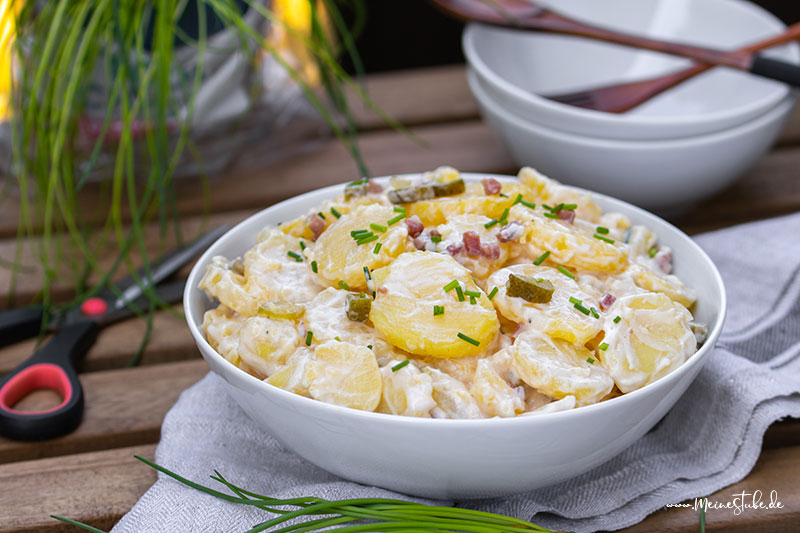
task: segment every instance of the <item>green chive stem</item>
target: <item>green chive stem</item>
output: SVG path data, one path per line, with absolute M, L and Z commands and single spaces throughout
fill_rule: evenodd
M 406 359 L 399 363 L 391 367 L 392 372 L 395 372 L 401 369 L 406 366 L 410 363 L 410 361 L 407 357 Z
M 535 265 L 541 265 L 549 256 L 550 255 L 550 251 L 546 251 L 538 257 L 533 263 Z
M 572 279 L 575 279 L 575 276 L 567 269 L 562 265 L 558 265 L 557 268 L 561 273 Z
M 460 332 L 457 335 L 457 337 L 475 346 L 479 346 L 480 342 Z

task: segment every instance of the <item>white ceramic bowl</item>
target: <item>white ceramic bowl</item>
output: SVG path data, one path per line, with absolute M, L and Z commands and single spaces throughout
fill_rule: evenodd
M 307 193 L 261 211 L 230 230 L 205 252 L 189 274 L 184 297 L 186 318 L 193 337 L 211 369 L 227 382 L 229 392 L 255 423 L 299 455 L 326 470 L 347 479 L 415 495 L 438 498 L 472 498 L 507 495 L 563 481 L 591 469 L 618 454 L 647 432 L 673 405 L 694 379 L 719 336 L 724 319 L 726 304 L 722 279 L 709 258 L 691 239 L 670 224 L 629 204 L 597 194 L 595 199 L 605 210 L 622 212 L 635 222 L 645 224 L 658 234 L 661 241 L 673 249 L 676 274 L 698 291 L 697 319 L 708 324 L 710 335 L 704 346 L 676 371 L 638 391 L 597 404 L 568 411 L 535 416 L 473 420 L 424 419 L 373 413 L 336 406 L 296 395 L 265 383 L 229 363 L 208 344 L 201 329 L 203 313 L 213 305 L 197 286 L 209 261 L 214 255 L 239 256 L 252 246 L 256 235 L 264 226 L 293 218 L 341 192 L 342 184 Z M 476 180 L 486 176 L 464 173 L 465 179 Z
M 788 119 L 795 104 L 795 98 L 788 96 L 768 112 L 745 124 L 719 132 L 685 138 L 657 141 L 612 140 L 568 133 L 523 120 L 491 99 L 474 73 L 468 71 L 467 80 L 486 121 L 504 143 L 516 163 L 521 166 L 531 166 L 568 184 L 591 189 L 623 199 L 644 208 L 663 211 L 683 210 L 729 185 L 751 169 L 773 144 Z
M 644 79 L 681 69 L 691 64 L 689 60 L 579 38 L 509 30 L 470 24 L 463 36 L 463 47 L 468 63 L 478 75 L 491 99 L 516 116 L 557 130 L 612 139 L 652 140 L 694 136 L 727 129 L 755 119 L 785 99 L 791 91 L 784 84 L 728 68 L 715 68 L 659 95 L 648 102 L 624 114 L 610 114 L 568 106 L 543 98 L 541 94 L 559 94 L 607 84 Z M 549 2 L 557 11 L 591 22 L 629 32 L 724 49 L 733 49 L 782 32 L 785 28 L 781 21 L 755 4 L 739 0 L 557 0 Z M 796 63 L 800 60 L 800 46 L 794 43 L 763 52 L 770 56 Z

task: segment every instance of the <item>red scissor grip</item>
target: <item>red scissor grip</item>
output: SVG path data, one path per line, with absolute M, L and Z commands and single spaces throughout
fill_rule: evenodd
M 50 363 L 38 363 L 24 369 L 14 376 L 0 388 L 0 408 L 14 414 L 27 415 L 45 414 L 57 411 L 65 406 L 72 397 L 73 391 L 69 378 L 61 367 Z M 63 400 L 59 405 L 49 409 L 37 411 L 22 411 L 12 408 L 16 403 L 28 394 L 39 389 L 50 389 L 59 393 Z

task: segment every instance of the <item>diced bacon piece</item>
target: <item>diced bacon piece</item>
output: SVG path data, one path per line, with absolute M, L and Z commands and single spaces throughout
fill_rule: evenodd
M 441 237 L 441 235 L 436 229 L 432 229 L 429 233 L 430 237 L 435 237 L 433 236 L 440 237 Z
M 479 235 L 477 233 L 470 231 L 463 233 L 462 240 L 465 251 L 468 256 L 475 257 L 481 255 L 481 244 Z
M 320 215 L 315 213 L 307 218 L 307 224 L 309 228 L 312 232 L 314 236 L 311 240 L 316 241 L 319 236 L 325 228 L 325 221 Z
M 616 301 L 616 297 L 609 293 L 604 293 L 600 300 L 598 304 L 601 310 L 606 310 L 610 308 L 614 303 Z
M 464 248 L 463 244 L 459 243 L 451 243 L 453 244 L 449 244 L 446 248 L 446 251 L 449 255 L 454 256 L 461 252 Z
M 497 238 L 499 242 L 503 243 L 516 240 L 520 238 L 524 231 L 524 227 L 522 223 L 518 221 L 512 221 L 501 228 L 497 234 Z
M 559 220 L 565 221 L 571 224 L 573 223 L 576 215 L 574 210 L 563 210 L 563 209 L 558 212 L 558 216 Z
M 408 231 L 409 236 L 413 239 L 417 237 L 421 234 L 424 229 L 424 225 L 417 215 L 413 216 L 405 220 Z
M 487 258 L 491 260 L 495 260 L 499 258 L 500 254 L 500 249 L 498 243 L 492 243 L 490 244 L 481 244 L 480 252 L 482 256 Z
M 501 190 L 501 184 L 496 180 L 492 178 L 488 178 L 481 181 L 484 191 L 486 195 L 494 195 L 498 194 Z
M 369 179 L 367 183 L 367 192 L 373 194 L 381 193 L 383 191 L 383 187 L 372 179 Z

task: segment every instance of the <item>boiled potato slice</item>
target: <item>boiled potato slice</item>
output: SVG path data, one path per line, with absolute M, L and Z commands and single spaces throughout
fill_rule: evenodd
M 576 213 L 577 217 L 594 222 L 599 221 L 603 210 L 585 193 L 564 185 L 530 167 L 523 167 L 518 174 L 519 181 L 532 191 L 538 201 L 554 207 L 561 203 L 568 204 L 577 204 Z
M 431 377 L 432 393 L 436 406 L 432 413 L 435 418 L 471 419 L 485 418 L 476 400 L 470 393 L 464 383 L 433 367 L 425 367 L 424 372 Z
M 239 341 L 239 331 L 245 319 L 221 303 L 216 309 L 212 309 L 205 312 L 203 318 L 203 330 L 207 340 L 214 350 L 221 354 L 228 361 L 235 365 L 239 363 L 238 347 Z
M 352 290 L 367 291 L 367 283 L 363 268 L 367 267 L 371 270 L 387 265 L 403 252 L 414 252 L 415 248 L 410 238 L 404 221 L 397 222 L 390 226 L 386 223 L 398 215 L 391 207 L 376 204 L 357 207 L 334 222 L 324 231 L 308 254 L 308 260 L 317 262 L 319 277 L 332 286 L 338 286 L 341 280 Z M 357 230 L 372 231 L 379 238 L 359 246 L 350 233 Z M 370 229 L 372 223 L 387 227 L 386 232 Z M 381 244 L 378 254 L 374 253 L 376 243 Z
M 484 352 L 493 340 L 499 329 L 499 321 L 492 305 L 486 296 L 474 283 L 469 272 L 450 256 L 431 252 L 415 252 L 403 255 L 387 267 L 377 270 L 373 275 L 377 288 L 377 295 L 372 305 L 370 319 L 378 331 L 394 346 L 413 354 L 447 358 L 472 356 Z M 445 293 L 444 287 L 455 280 L 460 284 L 461 290 L 478 292 L 474 306 L 466 295 L 463 301 L 458 301 L 456 289 Z M 433 315 L 434 306 L 442 306 L 445 313 L 438 316 Z M 463 335 L 475 342 L 464 340 Z
M 239 341 L 237 351 L 240 358 L 261 377 L 269 376 L 278 370 L 301 343 L 301 338 L 294 321 L 262 317 L 251 317 L 245 321 L 239 331 Z
M 380 402 L 382 390 L 382 376 L 373 352 L 367 348 L 345 342 L 329 341 L 316 347 L 310 361 L 305 364 L 303 382 L 312 398 L 337 405 L 368 411 L 374 411 Z
M 485 413 L 490 416 L 507 417 L 512 417 L 525 411 L 525 405 L 524 398 L 497 373 L 488 359 L 481 359 L 478 363 L 476 372 L 470 388 L 470 392 Z
M 393 360 L 381 368 L 383 387 L 382 398 L 377 410 L 384 413 L 406 416 L 421 417 L 430 417 L 430 412 L 436 405 L 432 395 L 433 391 L 430 376 L 421 372 L 415 364 L 411 363 L 395 371 L 392 368 L 401 363 L 401 360 Z
M 266 379 L 267 383 L 302 396 L 310 397 L 307 387 L 303 384 L 303 377 L 306 363 L 312 358 L 313 350 L 304 346 L 300 346 L 288 359 L 285 365 Z
M 307 261 L 298 261 L 288 254 L 292 252 L 302 257 L 301 240 L 290 236 L 275 228 L 270 228 L 259 233 L 258 243 L 244 254 L 244 269 L 246 281 L 245 287 L 248 294 L 260 301 L 279 301 L 301 303 L 309 301 L 324 288 L 318 281 L 318 277 L 312 272 Z M 303 240 L 306 247 L 312 247 L 313 243 Z
M 697 342 L 690 326 L 692 315 L 686 308 L 663 294 L 651 293 L 623 297 L 616 302 L 609 311 L 609 315 L 618 315 L 622 319 L 616 324 L 609 320 L 608 329 L 604 342 L 609 346 L 606 350 L 598 350 L 597 354 L 621 391 L 625 393 L 641 388 L 676 369 L 696 350 Z
M 680 279 L 673 275 L 666 274 L 660 275 L 650 270 L 644 268 L 638 265 L 634 265 L 630 269 L 634 281 L 637 286 L 648 291 L 660 293 L 664 294 L 674 301 L 681 304 L 685 307 L 689 308 L 696 302 L 696 296 L 695 291 L 684 285 Z
M 595 360 L 593 364 L 588 361 L 594 354 L 582 346 L 554 339 L 531 328 L 519 335 L 511 349 L 514 356 L 514 365 L 520 378 L 527 384 L 552 398 L 561 399 L 569 395 L 575 396 L 578 406 L 596 403 L 608 394 L 614 386 L 614 382 L 604 368 Z
M 556 269 L 549 266 L 528 264 L 518 264 L 498 270 L 487 279 L 487 290 L 491 292 L 495 286 L 499 289 L 491 301 L 503 316 L 519 324 L 526 324 L 555 338 L 582 345 L 595 336 L 601 329 L 602 323 L 591 314 L 587 315 L 577 309 L 569 298 L 580 300 L 585 308 L 599 307 L 595 298 L 578 285 L 576 281 L 566 276 Z M 512 274 L 550 281 L 555 288 L 550 303 L 531 303 L 520 297 L 508 297 L 506 287 L 507 281 Z
M 245 276 L 230 269 L 228 260 L 222 256 L 214 256 L 206 269 L 204 275 L 197 288 L 204 290 L 209 297 L 218 299 L 220 303 L 244 316 L 253 316 L 257 314 L 259 301 L 247 292 Z

